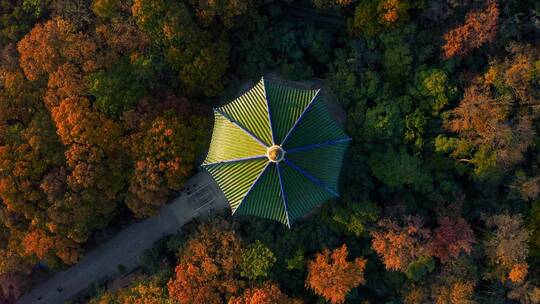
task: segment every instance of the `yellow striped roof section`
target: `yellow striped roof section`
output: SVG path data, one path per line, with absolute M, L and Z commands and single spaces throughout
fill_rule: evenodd
M 279 221 L 289 226 L 319 204 L 329 199 L 339 196 L 339 177 L 344 156 L 350 140 L 328 112 L 324 100 L 318 90 L 302 90 L 262 78 L 253 88 L 225 106 L 214 109 L 215 121 L 211 144 L 203 167 L 210 172 L 227 198 L 235 215 L 253 215 Z M 281 145 L 285 151 L 285 158 L 278 163 L 270 162 L 266 154 L 267 149 L 275 144 Z

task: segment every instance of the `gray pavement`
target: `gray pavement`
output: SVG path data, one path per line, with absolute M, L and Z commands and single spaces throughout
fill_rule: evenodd
M 128 227 L 101 246 L 85 254 L 75 266 L 57 274 L 32 290 L 18 301 L 19 304 L 60 304 L 71 298 L 94 282 L 107 276 L 119 276 L 118 269 L 119 264 L 124 265 L 127 273 L 133 270 L 140 265 L 140 258 L 144 250 L 151 248 L 154 242 L 167 235 L 178 232 L 182 226 L 196 217 L 206 217 L 215 210 L 221 210 L 229 207 L 225 197 L 211 176 L 205 171 L 201 171 L 192 177 L 186 185 L 190 190 L 185 190 L 170 204 L 163 207 L 158 215 Z

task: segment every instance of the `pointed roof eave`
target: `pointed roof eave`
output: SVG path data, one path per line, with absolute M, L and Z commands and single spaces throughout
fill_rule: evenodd
M 242 130 L 256 141 L 262 146 L 266 148 L 268 147 L 263 141 L 250 131 L 241 124 L 224 112 L 216 108 L 214 108 L 214 111 L 218 113 L 224 117 L 236 126 Z
M 287 150 L 287 153 L 291 153 L 303 151 L 312 149 L 322 147 L 339 144 L 344 142 L 348 142 L 352 140 L 352 138 L 345 138 L 334 140 L 327 141 L 320 143 L 310 145 L 296 148 L 294 148 Z
M 284 158 L 284 162 L 292 168 L 299 172 L 314 183 L 322 188 L 331 194 L 335 197 L 339 197 L 341 195 L 332 189 L 327 185 L 318 179 L 289 160 Z
M 245 201 L 248 196 L 251 192 L 260 179 L 264 174 L 271 163 L 272 162 L 267 162 L 267 163 L 261 171 L 253 183 L 246 192 L 242 199 L 238 205 L 235 210 L 232 211 L 233 216 L 236 212 Z
M 280 187 L 286 216 L 288 229 L 289 228 L 291 228 L 292 223 L 291 223 L 288 206 L 288 201 L 287 196 L 285 191 L 283 182 L 282 177 L 281 168 L 279 164 L 280 163 L 276 163 Z
M 265 155 L 256 155 L 254 156 L 246 157 L 233 159 L 222 161 L 215 162 L 209 163 L 204 163 L 200 166 L 206 167 L 207 166 L 217 165 L 222 164 L 235 162 L 252 160 L 257 159 L 268 157 Z
M 286 141 L 296 128 L 297 126 L 301 121 L 307 112 L 313 104 L 319 94 L 321 90 L 322 89 L 317 89 L 315 93 L 310 101 L 291 128 L 287 133 L 282 141 L 281 145 L 285 145 Z
M 263 86 L 264 95 L 268 111 L 268 117 L 270 128 L 271 137 L 272 141 L 272 145 L 276 145 L 275 138 L 273 124 L 272 116 L 271 114 L 270 105 L 268 100 L 268 96 L 266 90 L 266 82 L 264 79 L 264 77 L 261 77 L 262 86 Z

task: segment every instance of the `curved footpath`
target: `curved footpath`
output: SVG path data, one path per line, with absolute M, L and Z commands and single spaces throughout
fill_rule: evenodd
M 134 270 L 140 263 L 140 258 L 144 250 L 151 248 L 154 242 L 166 235 L 178 232 L 182 226 L 198 216 L 209 215 L 213 210 L 222 209 L 229 207 L 226 199 L 216 183 L 206 171 L 201 171 L 191 178 L 186 185 L 189 190 L 184 190 L 177 199 L 162 208 L 158 216 L 151 218 L 130 226 L 99 247 L 85 254 L 78 264 L 62 272 L 58 273 L 48 280 L 30 291 L 16 303 L 23 304 L 57 304 L 62 303 L 76 295 L 94 282 L 107 276 L 118 276 L 118 265 L 121 264 L 125 266 L 127 272 Z

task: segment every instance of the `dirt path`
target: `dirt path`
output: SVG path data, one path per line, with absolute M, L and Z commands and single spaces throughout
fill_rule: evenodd
M 151 218 L 130 226 L 118 234 L 102 246 L 88 253 L 74 266 L 58 274 L 32 290 L 18 301 L 19 304 L 56 304 L 63 303 L 96 281 L 106 276 L 113 276 L 118 275 L 118 265 L 123 264 L 127 273 L 139 266 L 139 259 L 145 249 L 151 248 L 154 242 L 166 235 L 179 231 L 182 226 L 196 217 L 210 214 L 214 210 L 227 208 L 228 204 L 225 198 L 212 178 L 206 171 L 202 171 L 191 178 L 187 184 L 191 191 L 186 190 L 170 204 L 163 207 L 158 216 Z

